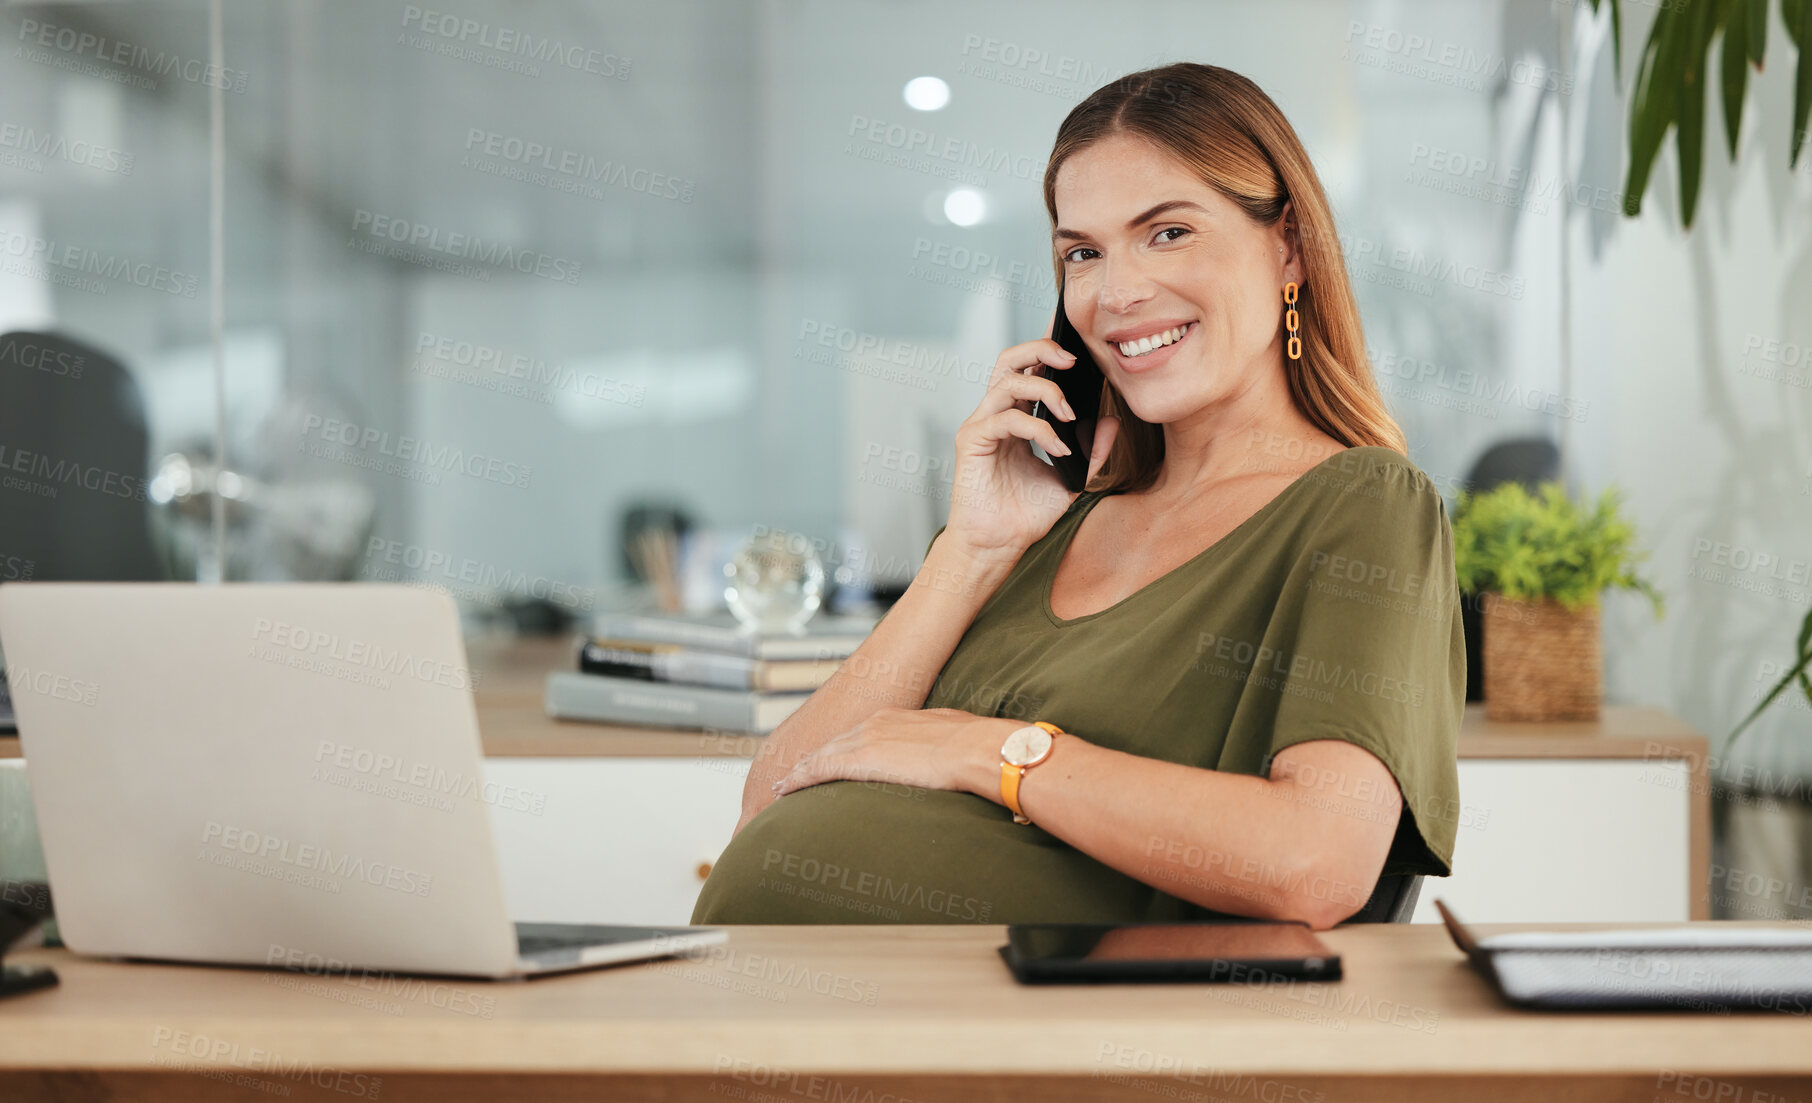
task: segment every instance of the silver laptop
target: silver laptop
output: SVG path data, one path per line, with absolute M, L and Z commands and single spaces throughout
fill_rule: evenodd
M 441 590 L 371 584 L 10 583 L 0 586 L 0 632 L 61 938 L 83 954 L 331 971 L 353 969 L 486 977 L 526 976 L 670 955 L 725 941 L 725 929 L 512 924 L 492 834 L 492 805 L 521 796 L 487 786 L 458 610 Z

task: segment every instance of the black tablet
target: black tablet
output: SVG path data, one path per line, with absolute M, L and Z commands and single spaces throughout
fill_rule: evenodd
M 1172 981 L 1233 983 L 1285 978 L 1331 981 L 1341 978 L 1341 961 L 1304 922 L 1227 920 L 1218 921 L 1111 924 L 1013 924 L 1007 928 L 1008 943 L 998 950 L 1020 983 L 1157 982 Z

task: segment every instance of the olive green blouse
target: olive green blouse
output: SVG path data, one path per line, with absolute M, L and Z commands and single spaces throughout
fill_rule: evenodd
M 1456 749 L 1467 678 L 1450 524 L 1441 495 L 1422 471 L 1394 449 L 1367 446 L 1337 452 L 1298 478 L 1238 527 L 1187 562 L 1107 609 L 1067 620 L 1053 614 L 1049 596 L 1058 563 L 1100 492 L 1084 492 L 1025 554 L 976 617 L 936 679 L 924 706 L 1053 723 L 1084 740 L 1129 753 L 1214 770 L 1266 777 L 1275 754 L 1297 742 L 1336 738 L 1365 748 L 1390 769 L 1405 804 L 1383 873 L 1449 874 L 1459 812 Z M 1016 825 L 1005 807 L 971 793 L 839 780 L 796 791 L 766 807 L 728 844 L 702 888 L 693 923 L 1092 922 L 1205 918 L 1216 914 L 1107 866 L 1033 825 Z

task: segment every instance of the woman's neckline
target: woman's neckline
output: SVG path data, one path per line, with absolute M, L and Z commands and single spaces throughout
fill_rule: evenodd
M 1114 612 L 1139 598 L 1228 545 L 1232 540 L 1268 514 L 1287 496 L 1331 460 L 1361 446 L 1350 446 L 1333 453 L 1299 475 L 1238 525 L 1189 559 L 1106 608 L 1074 618 L 1064 619 L 1054 613 L 1051 598 L 1058 570 L 1086 516 L 1108 494 L 1096 493 L 1084 506 L 1063 537 L 1052 561 L 1053 565 L 1041 584 L 1043 612 L 1049 622 L 1060 629 L 1091 621 Z

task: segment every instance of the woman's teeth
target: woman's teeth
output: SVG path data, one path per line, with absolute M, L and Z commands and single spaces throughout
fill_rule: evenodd
M 1193 322 L 1131 342 L 1122 342 L 1117 345 L 1125 358 L 1133 358 L 1144 355 L 1156 349 L 1173 343 L 1181 338 Z

